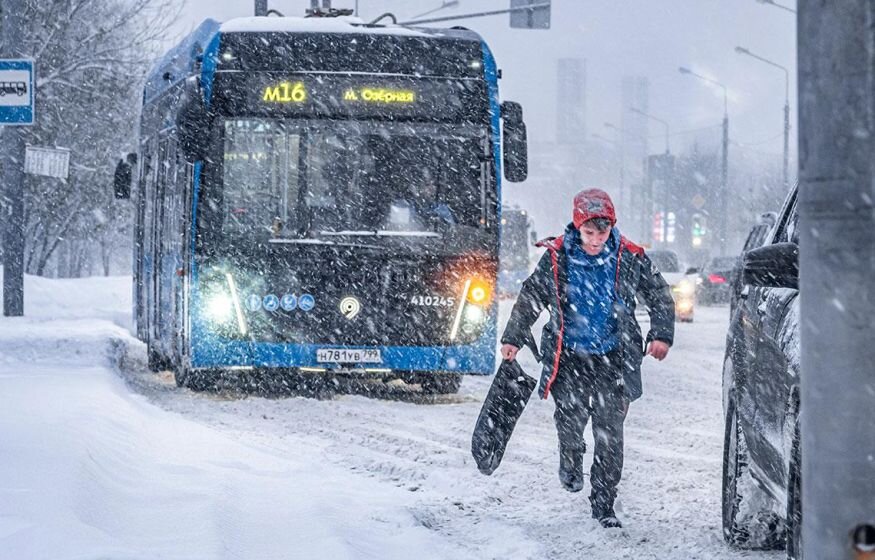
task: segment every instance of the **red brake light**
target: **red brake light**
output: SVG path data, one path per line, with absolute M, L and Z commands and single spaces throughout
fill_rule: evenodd
M 726 282 L 726 281 L 725 277 L 721 276 L 721 275 L 713 273 L 709 275 L 708 279 L 710 283 L 715 284 L 721 284 Z

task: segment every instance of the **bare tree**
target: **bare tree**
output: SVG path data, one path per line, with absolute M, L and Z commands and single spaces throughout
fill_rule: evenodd
M 113 253 L 130 251 L 130 205 L 116 203 L 111 196 L 113 166 L 122 152 L 132 150 L 144 76 L 157 57 L 159 47 L 167 38 L 171 24 L 181 9 L 174 0 L 31 0 L 27 5 L 27 50 L 35 61 L 37 124 L 27 130 L 27 143 L 71 148 L 71 170 L 67 181 L 31 175 L 26 182 L 27 244 L 26 264 L 28 272 L 42 275 L 62 240 L 76 240 L 85 247 L 86 257 L 76 256 L 76 261 L 100 253 L 104 273 L 108 275 Z

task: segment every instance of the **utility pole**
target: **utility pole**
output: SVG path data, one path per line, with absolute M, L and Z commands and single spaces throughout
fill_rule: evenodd
M 268 4 L 267 0 L 255 0 L 254 11 L 254 15 L 260 17 L 267 16 Z
M 723 93 L 724 107 L 724 114 L 722 124 L 722 157 L 721 176 L 720 213 L 719 227 L 720 255 L 727 256 L 728 218 L 728 203 L 729 197 L 728 188 L 728 159 L 729 137 L 728 100 L 728 89 L 724 84 L 718 81 L 697 73 L 685 67 L 679 67 L 679 73 L 686 75 L 690 75 L 701 80 L 712 84 L 722 89 Z
M 839 2 L 800 0 L 798 4 L 799 130 L 800 176 L 800 312 L 802 532 L 805 559 L 870 559 L 863 542 L 855 546 L 854 541 L 871 534 L 875 519 L 875 424 L 872 365 L 875 361 L 875 323 L 871 320 L 875 306 L 871 281 L 875 270 L 875 206 L 873 200 L 875 137 L 875 84 L 873 80 L 875 31 L 872 25 L 875 7 L 872 0 L 843 0 Z
M 0 143 L 0 168 L 2 168 L 2 185 L 8 206 L 5 215 L 0 217 L 7 222 L 4 239 L 3 311 L 5 316 L 22 316 L 24 312 L 24 251 L 25 247 L 24 230 L 24 167 L 25 147 L 24 134 L 20 126 L 7 126 L 3 132 L 3 137 Z M 2 12 L 2 34 L 3 40 L 0 52 L 5 57 L 19 59 L 24 57 L 22 46 L 24 42 L 23 30 L 25 24 L 23 16 L 25 9 L 24 0 L 4 0 Z
M 789 132 L 790 128 L 789 105 L 789 70 L 785 67 L 773 61 L 754 53 L 743 47 L 738 46 L 734 49 L 740 54 L 744 54 L 783 71 L 785 78 L 784 124 L 783 137 L 784 142 L 783 159 L 783 184 L 786 192 L 789 192 L 789 176 L 788 172 L 789 162 Z

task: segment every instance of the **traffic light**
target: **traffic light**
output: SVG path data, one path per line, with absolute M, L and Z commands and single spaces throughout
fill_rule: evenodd
M 702 245 L 703 239 L 707 232 L 706 221 L 705 215 L 695 214 L 692 217 L 691 231 L 692 243 L 693 247 L 698 247 Z

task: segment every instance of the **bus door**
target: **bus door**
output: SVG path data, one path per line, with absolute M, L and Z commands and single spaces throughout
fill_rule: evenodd
M 178 183 L 180 187 L 176 206 L 177 226 L 179 245 L 177 252 L 179 259 L 178 271 L 183 275 L 177 277 L 175 295 L 175 339 L 177 356 L 184 359 L 188 354 L 188 338 L 190 330 L 189 298 L 192 267 L 191 256 L 193 210 L 194 166 L 185 162 L 184 158 L 178 156 Z
M 179 214 L 178 210 L 180 197 L 177 179 L 178 168 L 176 154 L 176 144 L 165 138 L 159 145 L 160 162 L 159 167 L 159 198 L 162 202 L 158 211 L 158 223 L 156 243 L 157 254 L 156 261 L 159 265 L 156 286 L 157 316 L 156 333 L 165 357 L 173 357 L 176 332 L 176 294 L 177 284 L 181 277 L 178 271 L 181 266 L 179 250 L 181 248 Z
M 142 341 L 147 341 L 147 322 L 146 318 L 147 302 L 147 289 L 148 283 L 144 266 L 146 243 L 146 221 L 147 189 L 153 164 L 153 151 L 150 144 L 142 144 L 139 160 L 139 173 L 135 195 L 135 214 L 133 254 L 133 272 L 134 276 L 133 289 L 133 316 L 137 338 Z

